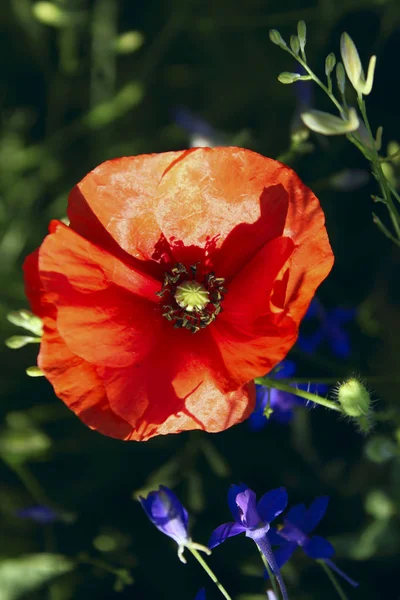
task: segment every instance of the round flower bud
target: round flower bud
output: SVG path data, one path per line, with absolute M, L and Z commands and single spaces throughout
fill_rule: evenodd
M 367 415 L 369 411 L 371 400 L 369 393 L 363 384 L 358 380 L 352 377 L 338 387 L 338 399 L 345 413 L 351 417 L 361 417 Z

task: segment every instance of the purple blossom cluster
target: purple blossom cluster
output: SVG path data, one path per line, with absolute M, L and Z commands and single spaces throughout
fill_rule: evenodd
M 258 502 L 254 491 L 243 483 L 229 487 L 228 495 L 228 504 L 234 520 L 221 525 L 214 530 L 208 543 L 208 548 L 213 549 L 232 537 L 243 533 L 256 544 L 263 557 L 264 562 L 273 574 L 279 584 L 283 599 L 288 598 L 285 586 L 280 569 L 292 556 L 299 547 L 310 558 L 322 561 L 354 587 L 358 585 L 332 562 L 335 551 L 331 543 L 323 537 L 312 534 L 325 515 L 328 504 L 328 497 L 324 496 L 315 499 L 308 508 L 303 504 L 294 505 L 285 515 L 281 526 L 272 527 L 271 523 L 286 510 L 288 499 L 286 489 L 282 487 L 270 491 L 263 495 Z M 176 542 L 179 548 L 178 554 L 182 554 L 184 548 L 202 547 L 192 541 L 188 532 L 188 514 L 175 494 L 168 487 L 160 486 L 159 490 L 150 492 L 147 498 L 139 498 L 142 506 L 150 520 L 157 528 Z M 205 592 L 201 590 L 198 597 L 205 598 Z

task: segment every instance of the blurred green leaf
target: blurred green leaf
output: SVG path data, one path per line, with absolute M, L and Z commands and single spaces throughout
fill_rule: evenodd
M 50 448 L 52 444 L 50 438 L 40 431 L 33 428 L 23 427 L 19 429 L 13 428 L 3 429 L 0 433 L 0 453 L 7 462 L 13 463 L 22 463 L 27 460 L 39 458 L 43 457 Z
M 387 436 L 380 434 L 378 434 L 371 437 L 368 441 L 364 449 L 366 455 L 371 461 L 379 464 L 387 461 L 394 457 L 398 452 L 395 442 Z
M 73 570 L 74 568 L 74 562 L 64 555 L 42 553 L 21 556 L 17 558 L 7 559 L 0 562 L 0 600 L 16 600 L 36 590 L 42 586 L 56 578 Z

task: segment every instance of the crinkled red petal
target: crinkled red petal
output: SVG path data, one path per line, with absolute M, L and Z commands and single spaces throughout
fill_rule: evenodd
M 96 372 L 96 368 L 75 355 L 70 351 L 58 333 L 53 319 L 46 318 L 43 337 L 38 362 L 39 366 L 53 386 L 56 394 L 89 427 L 109 436 L 122 439 L 129 439 L 132 433 L 132 429 L 130 425 L 111 410 L 104 385 Z

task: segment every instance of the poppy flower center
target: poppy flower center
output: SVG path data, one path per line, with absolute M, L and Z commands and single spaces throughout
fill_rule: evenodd
M 212 271 L 200 277 L 197 263 L 190 266 L 190 274 L 182 263 L 178 263 L 165 275 L 162 289 L 155 294 L 169 301 L 162 306 L 164 317 L 174 324 L 174 328 L 184 328 L 195 333 L 211 324 L 222 309 L 221 303 L 227 290 L 223 286 L 225 278 L 218 278 Z

